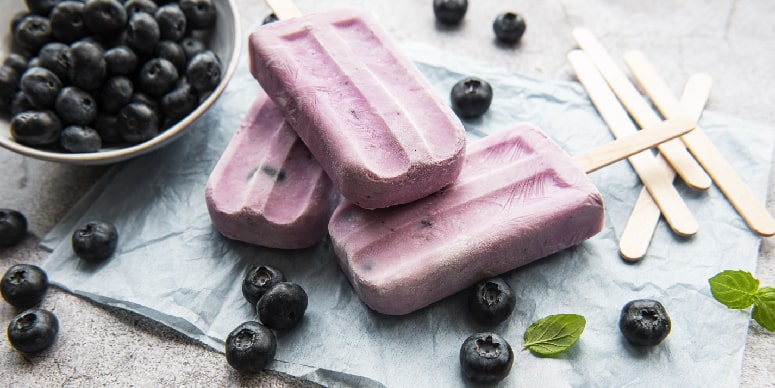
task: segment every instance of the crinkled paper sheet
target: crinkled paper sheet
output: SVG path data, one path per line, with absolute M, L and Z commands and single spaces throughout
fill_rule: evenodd
M 512 318 L 493 328 L 475 323 L 466 312 L 466 293 L 459 293 L 408 316 L 384 316 L 369 310 L 356 296 L 335 261 L 328 240 L 305 250 L 289 251 L 267 249 L 225 239 L 211 226 L 204 199 L 204 189 L 208 176 L 260 87 L 249 75 L 245 59 L 219 102 L 180 140 L 162 150 L 119 165 L 50 234 L 45 242 L 54 250 L 43 266 L 54 283 L 69 291 L 107 305 L 131 310 L 157 320 L 222 352 L 225 335 L 242 321 L 255 319 L 254 309 L 244 301 L 239 287 L 245 270 L 253 264 L 271 264 L 283 270 L 289 279 L 302 285 L 309 293 L 309 307 L 302 323 L 292 331 L 279 334 L 275 369 L 326 384 L 338 385 L 437 386 L 452 387 L 465 385 L 459 371 L 458 352 L 463 340 L 474 332 L 492 330 L 504 336 L 515 350 L 514 369 L 501 386 L 738 386 L 749 317 L 747 311 L 730 311 L 710 297 L 707 279 L 725 269 L 755 270 L 760 242 L 716 188 L 697 193 L 678 182 L 678 188 L 701 225 L 700 232 L 690 240 L 673 235 L 661 220 L 645 260 L 628 264 L 618 256 L 617 241 L 642 186 L 627 162 L 618 163 L 590 175 L 603 194 L 607 211 L 606 228 L 591 240 L 504 275 L 519 297 Z M 442 95 L 446 96 L 454 83 L 466 75 L 477 75 L 491 81 L 496 98 L 484 118 L 465 122 L 470 142 L 523 120 L 538 124 L 572 156 L 613 139 L 578 83 L 541 80 L 507 72 L 417 44 L 407 44 L 406 49 Z M 763 201 L 766 195 L 775 137 L 772 129 L 708 111 L 699 123 Z M 617 325 L 620 309 L 629 299 L 654 298 L 664 302 L 673 320 L 673 332 L 663 344 L 653 348 L 634 348 L 621 339 Z M 588 323 L 580 340 L 570 351 L 557 357 L 540 358 L 521 348 L 523 331 L 538 318 L 559 313 L 584 314 Z M 92 219 L 111 220 L 121 233 L 115 257 L 100 266 L 87 266 L 72 255 L 68 238 L 74 226 Z

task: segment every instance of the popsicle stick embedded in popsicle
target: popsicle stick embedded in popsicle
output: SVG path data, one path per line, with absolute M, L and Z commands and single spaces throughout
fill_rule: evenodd
M 266 0 L 267 5 L 272 9 L 275 15 L 279 20 L 283 20 L 295 17 L 301 16 L 301 12 L 292 1 L 288 0 Z
M 655 147 L 664 142 L 681 136 L 692 130 L 697 125 L 694 121 L 684 117 L 676 117 L 659 123 L 653 126 L 597 147 L 580 155 L 573 157 L 574 162 L 585 172 L 590 173 L 645 150 Z
M 605 49 L 589 30 L 582 28 L 576 28 L 572 33 L 579 46 L 590 55 L 590 57 L 623 104 L 638 123 L 641 128 L 653 125 L 661 121 L 660 117 L 648 104 L 623 72 L 619 69 Z M 711 181 L 708 175 L 687 150 L 680 141 L 671 141 L 662 144 L 658 147 L 660 152 L 686 184 L 695 189 L 704 190 L 710 187 Z
M 629 261 L 636 261 L 642 259 L 646 254 L 660 217 L 660 210 L 654 202 L 645 187 L 637 199 L 629 219 L 620 237 L 619 249 L 621 257 Z M 694 87 L 687 87 L 682 95 L 681 104 L 688 108 L 684 111 L 691 119 L 699 120 L 710 93 L 711 78 L 704 74 L 690 77 L 689 83 L 697 84 L 691 80 L 700 79 L 705 81 Z
M 716 184 L 752 230 L 761 235 L 766 236 L 775 235 L 775 219 L 770 215 L 762 201 L 754 194 L 701 129 L 697 128 L 696 132 L 683 138 L 684 143 L 708 172 Z M 667 117 L 686 116 L 685 109 L 657 73 L 653 66 L 641 52 L 632 51 L 625 54 L 625 61 L 632 71 L 636 79 L 660 111 Z M 708 88 L 701 83 L 708 83 L 708 77 L 701 77 L 686 85 L 689 93 L 693 93 L 690 88 Z
M 628 159 L 661 212 L 674 232 L 683 236 L 690 236 L 695 234 L 700 226 L 673 185 L 675 174 L 673 169 L 661 158 L 656 158 L 649 152 L 642 152 L 631 156 Z M 639 132 L 626 112 L 585 52 L 579 50 L 573 50 L 567 56 L 579 79 L 587 91 L 593 103 L 615 137 L 619 138 Z

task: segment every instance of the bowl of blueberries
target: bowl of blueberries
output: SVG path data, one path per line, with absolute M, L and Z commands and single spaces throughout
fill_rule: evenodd
M 94 165 L 109 164 L 133 158 L 164 146 L 179 138 L 220 96 L 236 70 L 241 46 L 240 28 L 234 0 L 0 0 L 5 10 L 0 19 L 7 26 L 0 34 L 0 146 L 17 153 L 38 159 L 69 164 Z

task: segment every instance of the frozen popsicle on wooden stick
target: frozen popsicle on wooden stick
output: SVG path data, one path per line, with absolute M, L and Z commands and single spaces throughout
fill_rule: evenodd
M 356 10 L 334 10 L 289 18 L 278 22 L 263 26 L 252 33 L 249 38 L 250 70 L 321 165 L 340 193 L 351 202 L 366 208 L 382 208 L 413 201 L 431 194 L 452 183 L 460 172 L 465 154 L 465 132 L 461 122 L 442 98 L 409 59 L 392 40 L 370 13 Z M 270 1 L 278 12 L 283 1 Z
M 586 173 L 651 147 L 663 141 L 692 129 L 694 124 L 691 120 L 678 119 L 662 122 L 653 128 L 641 130 L 572 159 L 539 129 L 531 125 L 523 124 L 486 137 L 469 146 L 462 171 L 454 183 L 438 192 L 411 203 L 384 209 L 367 210 L 345 201 L 339 203 L 329 223 L 329 233 L 340 265 L 358 295 L 370 308 L 385 314 L 400 315 L 412 312 L 464 289 L 479 281 L 511 270 L 580 243 L 599 232 L 604 224 L 603 198 Z
M 684 142 L 710 175 L 715 183 L 753 231 L 764 236 L 770 236 L 775 235 L 775 221 L 762 202 L 751 190 L 745 182 L 735 171 L 720 152 L 700 128 L 682 138 Z M 630 68 L 638 82 L 661 112 L 667 117 L 685 116 L 685 109 L 643 54 L 637 51 L 631 51 L 625 54 L 625 61 Z M 710 82 L 709 76 L 704 78 L 696 78 L 694 82 Z
M 692 236 L 698 231 L 698 223 L 673 185 L 675 174 L 671 167 L 662 159 L 656 159 L 651 152 L 646 151 L 630 156 L 628 159 L 673 231 L 681 236 Z M 618 138 L 632 134 L 638 131 L 625 110 L 621 105 L 586 53 L 580 50 L 573 50 L 568 55 L 568 59 L 579 79 L 587 91 L 592 101 L 614 135 Z
M 603 46 L 589 30 L 582 28 L 575 28 L 572 33 L 579 46 L 588 54 L 619 99 L 642 128 L 653 125 L 662 120 L 659 116 L 648 104 L 627 77 L 616 65 Z M 664 143 L 659 146 L 660 153 L 689 187 L 702 190 L 709 188 L 712 183 L 709 176 L 686 149 L 686 148 L 679 140 Z

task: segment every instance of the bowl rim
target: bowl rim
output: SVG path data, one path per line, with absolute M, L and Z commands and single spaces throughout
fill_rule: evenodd
M 16 153 L 38 159 L 47 161 L 71 164 L 90 165 L 101 165 L 115 163 L 133 158 L 155 150 L 173 141 L 185 133 L 185 129 L 199 119 L 214 104 L 224 91 L 230 82 L 238 67 L 243 44 L 241 23 L 237 12 L 238 8 L 235 0 L 223 0 L 229 7 L 231 26 L 234 30 L 233 47 L 226 71 L 225 71 L 219 84 L 197 108 L 173 126 L 168 128 L 151 139 L 141 143 L 121 148 L 116 148 L 90 153 L 72 153 L 47 151 L 23 145 L 15 141 L 10 137 L 0 136 L 0 146 Z

